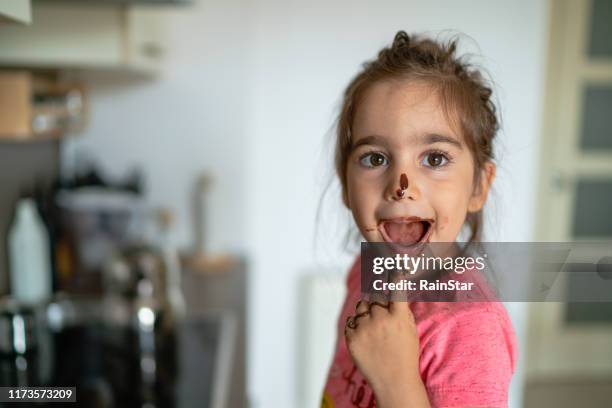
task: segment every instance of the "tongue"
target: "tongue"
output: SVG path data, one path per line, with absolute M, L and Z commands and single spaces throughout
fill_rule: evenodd
M 387 222 L 385 226 L 386 231 L 389 237 L 392 241 L 397 243 L 399 242 L 409 244 L 415 243 L 419 241 L 425 232 L 425 225 L 421 222 L 401 223 L 393 222 Z

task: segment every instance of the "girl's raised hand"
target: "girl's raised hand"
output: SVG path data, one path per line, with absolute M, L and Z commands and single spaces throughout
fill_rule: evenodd
M 391 301 L 387 304 L 362 300 L 357 303 L 354 315 L 348 317 L 345 328 L 345 336 L 348 349 L 357 367 L 367 380 L 377 397 L 378 407 L 386 408 L 403 407 L 430 407 L 419 372 L 419 341 L 416 323 L 407 301 Z

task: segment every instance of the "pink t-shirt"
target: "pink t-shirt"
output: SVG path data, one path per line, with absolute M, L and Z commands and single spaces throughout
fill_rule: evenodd
M 416 321 L 420 344 L 420 374 L 427 391 L 431 407 L 458 407 L 467 406 L 508 407 L 508 389 L 517 359 L 517 345 L 514 330 L 503 304 L 497 301 L 484 302 L 413 302 L 410 306 Z M 360 259 L 358 256 L 347 277 L 347 295 L 337 325 L 337 339 L 335 351 L 322 398 L 321 408 L 370 408 L 376 406 L 375 395 L 353 362 L 345 343 L 344 328 L 347 317 L 354 313 L 355 305 L 360 297 Z

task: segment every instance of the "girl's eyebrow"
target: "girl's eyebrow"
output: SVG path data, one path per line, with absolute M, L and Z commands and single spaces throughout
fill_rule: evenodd
M 427 134 L 420 138 L 420 144 L 448 143 L 458 148 L 459 149 L 463 149 L 463 144 L 455 138 L 449 136 L 437 134 Z
M 358 147 L 364 145 L 379 145 L 386 146 L 387 144 L 384 137 L 383 137 L 376 135 L 370 135 L 359 139 L 351 144 L 351 146 L 350 151 L 354 150 Z

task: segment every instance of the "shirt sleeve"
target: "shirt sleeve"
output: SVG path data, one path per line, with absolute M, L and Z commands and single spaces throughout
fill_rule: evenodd
M 459 314 L 448 319 L 434 334 L 422 352 L 421 357 L 425 366 L 424 381 L 432 407 L 508 407 L 508 391 L 515 364 L 516 339 L 509 319 L 491 308 Z

